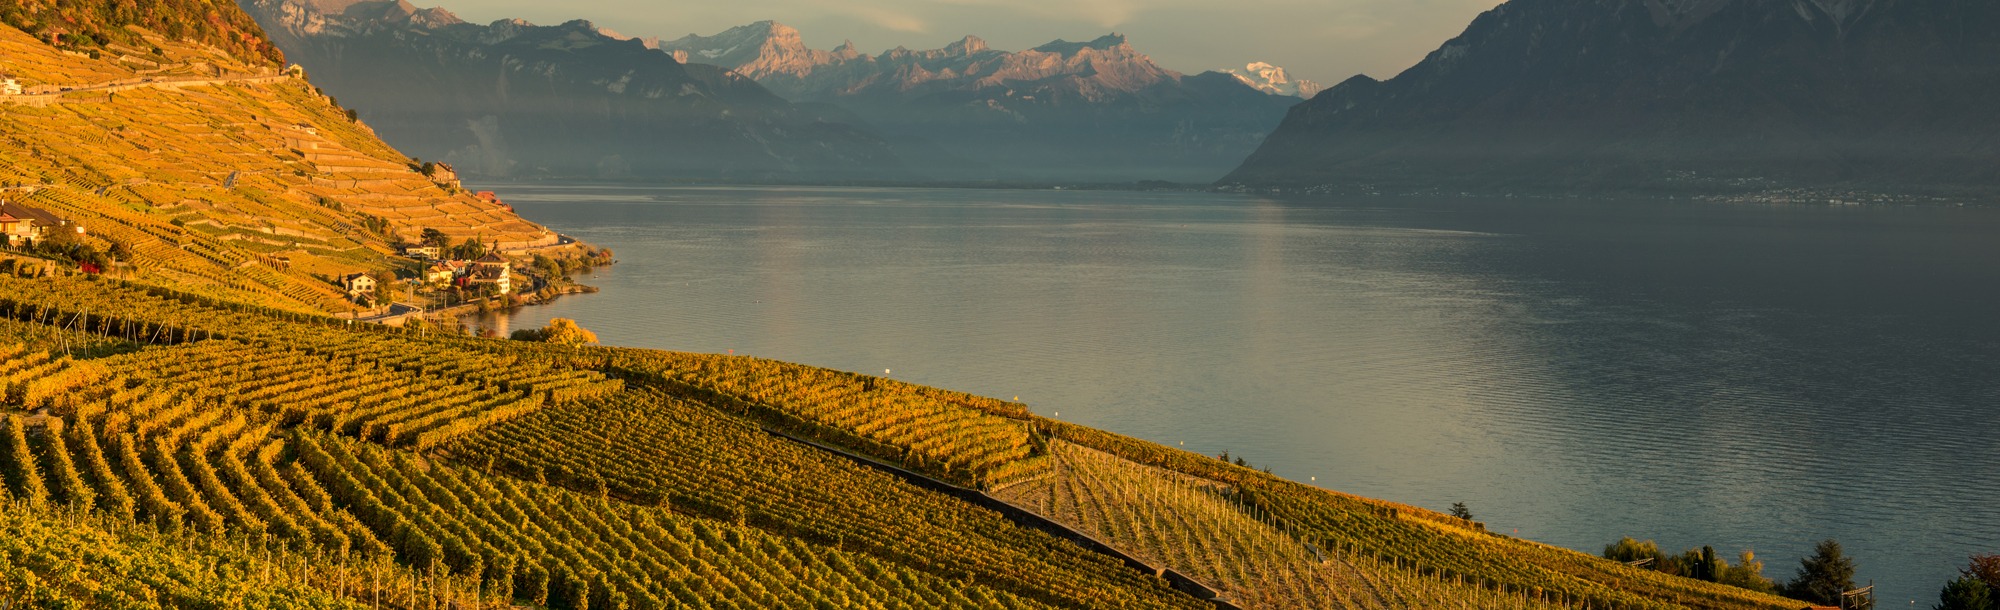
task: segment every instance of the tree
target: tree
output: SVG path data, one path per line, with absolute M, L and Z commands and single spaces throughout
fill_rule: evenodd
M 1958 578 L 1946 584 L 1940 593 L 1940 602 L 1933 608 L 1937 610 L 1995 610 L 1992 592 L 1985 582 L 1975 577 L 1967 575 Z
M 484 256 L 486 252 L 486 246 L 473 238 L 467 238 L 460 245 L 453 249 L 453 258 L 464 260 L 470 260 L 477 259 Z
M 1623 537 L 1620 541 L 1606 546 L 1602 556 L 1607 559 L 1629 564 L 1650 560 L 1645 566 L 1658 571 L 1666 561 L 1667 557 L 1653 540 L 1639 541 L 1630 537 Z
M 1776 584 L 1762 575 L 1763 563 L 1756 560 L 1753 551 L 1745 550 L 1740 554 L 1738 564 L 1732 567 L 1725 561 L 1718 559 L 1716 568 L 1717 572 L 1716 582 L 1723 584 L 1759 592 L 1775 594 L 1777 590 Z
M 1979 579 L 1986 584 L 1994 596 L 1996 606 L 2000 606 L 2000 554 L 1983 554 L 1972 556 L 1967 567 L 1962 570 L 1963 575 Z
M 1467 506 L 1464 502 L 1454 502 L 1451 508 L 1450 514 L 1454 517 L 1470 522 L 1474 521 L 1474 517 Z
M 597 335 L 583 328 L 572 319 L 560 318 L 553 318 L 544 330 L 547 342 L 561 345 L 574 346 L 598 342 Z
M 511 340 L 544 342 L 567 346 L 575 346 L 597 342 L 598 338 L 595 334 L 583 328 L 573 320 L 564 318 L 553 318 L 545 328 L 517 330 L 509 335 Z
M 1818 544 L 1813 556 L 1802 559 L 1800 568 L 1795 578 L 1783 587 L 1782 594 L 1788 597 L 1823 605 L 1840 605 L 1842 593 L 1854 589 L 1855 561 L 1844 555 L 1841 545 L 1835 540 L 1829 539 Z M 1864 600 L 1860 610 L 1872 610 L 1872 600 Z
M 449 247 L 449 237 L 437 228 L 424 228 L 421 232 L 420 237 L 421 243 L 428 246 L 435 246 L 441 248 Z

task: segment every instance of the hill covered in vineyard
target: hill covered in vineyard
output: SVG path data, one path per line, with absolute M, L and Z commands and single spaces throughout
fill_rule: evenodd
M 1795 608 L 1789 600 L 1639 568 L 1488 532 L 1478 524 L 1420 508 L 1329 492 L 1214 458 L 1037 416 L 1025 405 L 850 373 L 746 357 L 482 339 L 429 329 L 360 325 L 91 276 L 0 278 L 0 462 L 9 514 L 84 516 L 92 535 L 137 548 L 163 540 L 236 541 L 196 547 L 189 562 L 214 552 L 279 576 L 238 583 L 236 595 L 313 595 L 350 606 L 490 608 L 525 602 L 555 608 L 778 607 L 1049 608 Z M 203 572 L 121 582 L 125 589 L 200 588 Z M 0 600 L 71 594 L 5 580 Z
M 19 93 L 0 93 L 0 199 L 16 217 L 30 210 L 42 216 L 40 244 L 24 235 L 13 246 L 146 282 L 237 301 L 300 311 L 336 312 L 355 309 L 336 279 L 353 274 L 414 276 L 416 262 L 391 256 L 397 243 L 418 241 L 428 228 L 458 243 L 469 239 L 520 256 L 534 250 L 558 257 L 580 255 L 579 247 L 562 248 L 557 235 L 463 189 L 449 173 L 407 157 L 388 146 L 335 100 L 322 94 L 298 72 L 284 70 L 268 56 L 207 44 L 203 35 L 175 36 L 127 24 L 125 34 L 85 53 L 8 26 L 0 26 L 0 77 L 21 88 Z M 82 233 L 57 236 L 51 229 L 58 223 Z M 213 6 L 214 10 L 240 16 L 233 4 Z

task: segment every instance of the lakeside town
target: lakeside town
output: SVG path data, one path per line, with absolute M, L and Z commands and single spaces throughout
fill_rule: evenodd
M 390 260 L 390 271 L 347 273 L 323 279 L 342 293 L 355 309 L 337 316 L 398 327 L 416 319 L 446 325 L 459 316 L 542 303 L 562 295 L 595 291 L 570 279 L 571 274 L 612 263 L 610 250 L 583 246 L 572 238 L 557 235 L 551 244 L 505 249 L 501 242 L 466 238 L 455 244 L 445 232 L 432 228 L 422 230 L 419 242 L 393 244 L 397 257 Z M 130 279 L 143 273 L 131 251 L 120 241 L 107 239 L 109 248 L 100 249 L 89 240 L 90 232 L 83 222 L 40 208 L 0 198 L 0 271 L 23 277 L 72 274 L 103 275 Z M 261 262 L 279 273 L 291 271 L 288 256 L 267 256 Z M 512 211 L 492 190 L 474 193 L 481 202 Z M 437 172 L 450 172 L 449 166 L 438 164 Z

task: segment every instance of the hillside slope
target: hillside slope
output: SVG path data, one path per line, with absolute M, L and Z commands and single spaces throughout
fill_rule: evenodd
M 176 41 L 142 29 L 128 30 L 141 45 L 161 52 L 104 54 L 97 59 L 60 51 L 12 27 L 0 27 L 0 71 L 26 87 L 28 95 L 0 96 L 0 197 L 81 223 L 96 250 L 122 252 L 139 278 L 196 292 L 289 309 L 340 311 L 350 308 L 332 280 L 347 273 L 386 273 L 398 266 L 385 258 L 395 241 L 415 241 L 423 229 L 438 229 L 458 240 L 473 239 L 515 250 L 553 244 L 557 236 L 499 207 L 415 171 L 410 160 L 385 144 L 301 78 L 282 74 L 259 57 L 241 61 L 217 48 Z
M 332 557 L 389 558 L 406 568 L 455 580 L 427 582 L 421 596 L 580 608 L 896 606 L 923 608 L 1204 608 L 1217 592 L 1237 608 L 1796 609 L 1797 602 L 1637 568 L 1506 536 L 1424 509 L 1328 492 L 1203 456 L 1035 416 L 1022 405 L 860 375 L 744 357 L 499 341 L 286 315 L 106 279 L 0 277 L 0 337 L 30 340 L 0 347 L 0 413 L 22 428 L 0 429 L 0 467 L 9 497 L 210 536 L 246 534 Z M 69 358 L 57 346 L 92 345 Z
M 243 3 L 294 61 L 307 68 L 317 82 L 355 108 L 392 143 L 419 156 L 450 161 L 464 172 L 494 177 L 791 179 L 877 177 L 895 172 L 904 164 L 893 150 L 864 127 L 775 97 L 756 83 L 711 66 L 681 64 L 664 53 L 604 35 L 586 21 L 541 27 L 517 20 L 483 25 L 465 23 L 443 9 L 420 9 L 401 1 L 333 2 L 298 0 L 247 0 Z
M 1646 0 L 1513 0 L 1485 14 L 1414 67 L 1385 82 L 1359 75 L 1296 107 L 1262 147 L 1221 184 L 1259 188 L 1568 190 L 1577 188 L 1716 191 L 1797 188 L 1941 192 L 2000 190 L 2000 118 L 1986 108 L 2000 92 L 2000 8 L 1990 2 L 1881 0 Z

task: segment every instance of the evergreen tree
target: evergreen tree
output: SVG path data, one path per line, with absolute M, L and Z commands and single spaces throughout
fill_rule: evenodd
M 1452 504 L 1451 515 L 1455 517 L 1469 522 L 1474 520 L 1474 517 L 1465 503 L 1461 502 L 1456 502 Z
M 1798 575 L 1783 587 L 1782 592 L 1785 596 L 1822 605 L 1840 605 L 1841 594 L 1854 589 L 1855 561 L 1844 555 L 1841 545 L 1835 540 L 1829 539 L 1818 544 L 1813 556 L 1802 559 Z M 1856 607 L 1860 610 L 1872 610 L 1872 600 L 1862 600 L 1863 605 Z
M 1962 576 L 1946 584 L 1940 593 L 1940 603 L 1933 608 L 1936 610 L 1996 610 L 1988 584 L 1972 576 Z

